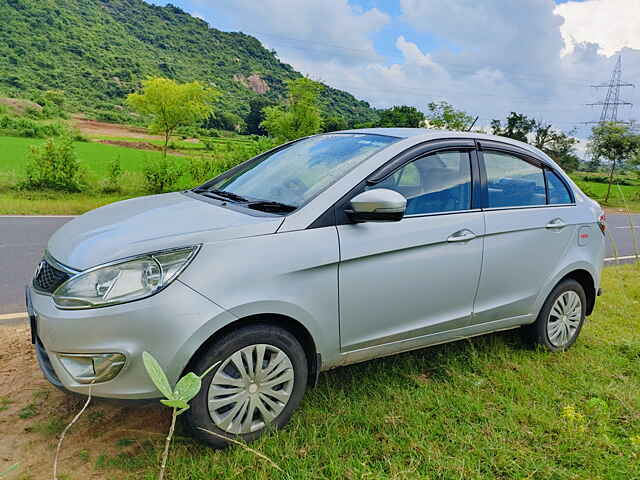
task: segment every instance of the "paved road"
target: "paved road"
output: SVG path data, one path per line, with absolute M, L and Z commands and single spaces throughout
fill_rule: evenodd
M 34 270 L 41 257 L 48 239 L 55 230 L 73 217 L 36 217 L 0 216 L 0 323 L 6 320 L 7 314 L 15 313 L 24 311 L 24 287 L 31 279 Z M 631 216 L 635 229 L 630 228 L 628 217 L 624 215 L 608 214 L 608 226 L 620 257 L 633 255 L 634 250 L 632 230 L 634 231 L 640 249 L 640 214 Z M 607 257 L 614 257 L 615 251 L 609 240 Z

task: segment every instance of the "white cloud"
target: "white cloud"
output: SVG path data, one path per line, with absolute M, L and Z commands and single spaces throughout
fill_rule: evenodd
M 376 51 L 372 37 L 394 19 L 374 8 L 366 10 L 351 6 L 347 0 L 262 0 L 191 0 L 214 26 L 221 15 L 236 28 L 256 36 L 268 46 L 276 49 L 280 58 L 301 72 L 370 102 L 377 108 L 406 103 L 426 111 L 428 102 L 443 100 L 480 117 L 479 125 L 488 125 L 492 118 L 503 118 L 513 110 L 547 121 L 567 131 L 578 127 L 578 136 L 587 137 L 590 129 L 580 123 L 599 118 L 599 110 L 584 105 L 600 99 L 605 92 L 593 90 L 589 85 L 609 79 L 615 59 L 602 55 L 611 45 L 594 37 L 575 35 L 576 42 L 564 55 L 566 29 L 573 23 L 580 22 L 579 5 L 611 4 L 609 16 L 616 16 L 614 4 L 623 0 L 594 0 L 580 3 L 572 2 L 557 7 L 552 0 L 401 0 L 402 18 L 394 27 L 403 27 L 402 33 L 386 39 L 400 54 L 389 63 Z M 640 44 L 637 50 L 623 50 L 624 78 L 631 79 L 640 77 Z M 441 47 L 429 51 L 411 37 L 417 33 L 437 38 Z M 620 111 L 624 119 L 640 117 L 629 109 Z
M 640 48 L 640 0 L 589 0 L 587 1 L 571 1 L 558 5 L 555 11 L 564 18 L 564 23 L 560 29 L 566 45 L 563 54 L 567 54 L 573 51 L 577 43 L 584 42 L 591 42 L 599 45 L 599 50 L 603 55 L 611 56 L 624 47 Z
M 365 10 L 351 6 L 347 0 L 327 0 L 303 2 L 296 0 L 191 0 L 201 9 L 208 7 L 216 12 L 226 15 L 238 29 L 259 37 L 266 45 L 275 47 L 280 57 L 286 61 L 303 57 L 321 61 L 329 59 L 350 64 L 381 60 L 374 47 L 371 35 L 383 28 L 390 20 L 388 15 L 375 8 Z

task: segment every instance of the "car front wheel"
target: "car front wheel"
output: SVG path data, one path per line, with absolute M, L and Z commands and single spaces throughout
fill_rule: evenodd
M 203 380 L 201 392 L 191 401 L 191 408 L 184 414 L 187 426 L 194 436 L 217 448 L 223 448 L 229 444 L 227 438 L 238 439 L 246 442 L 254 440 L 269 428 L 280 428 L 287 424 L 293 412 L 298 406 L 304 394 L 308 378 L 308 367 L 305 353 L 297 339 L 287 331 L 270 325 L 253 325 L 239 328 L 223 336 L 208 347 L 196 361 L 194 371 L 201 374 L 211 366 L 220 362 Z

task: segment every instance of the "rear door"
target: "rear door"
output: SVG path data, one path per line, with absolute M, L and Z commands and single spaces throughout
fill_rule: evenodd
M 472 142 L 471 147 L 428 153 L 408 161 L 391 172 L 382 181 L 365 188 L 389 188 L 402 194 L 408 199 L 405 217 L 399 222 L 377 223 L 346 223 L 338 225 L 341 259 L 339 270 L 341 349 L 346 352 L 395 343 L 389 351 L 406 349 L 405 342 L 422 337 L 427 344 L 429 335 L 463 327 L 469 322 L 481 269 L 484 222 L 481 210 L 474 207 L 471 163 L 477 162 Z
M 575 208 L 573 198 L 561 179 L 539 161 L 515 149 L 511 151 L 507 148 L 494 146 L 489 143 L 484 145 L 480 153 L 481 166 L 486 186 L 483 199 L 486 230 L 482 272 L 474 309 L 473 323 L 477 324 L 516 317 L 524 319 L 535 314 L 533 307 L 538 294 L 555 270 L 574 238 L 576 226 L 570 224 L 570 209 Z

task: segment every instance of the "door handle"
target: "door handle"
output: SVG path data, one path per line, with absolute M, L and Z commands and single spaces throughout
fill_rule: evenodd
M 566 224 L 562 219 L 558 218 L 551 220 L 546 226 L 547 229 L 560 229 L 565 228 Z
M 468 229 L 464 229 L 456 232 L 449 236 L 447 239 L 448 242 L 465 242 L 476 238 L 476 234 Z

